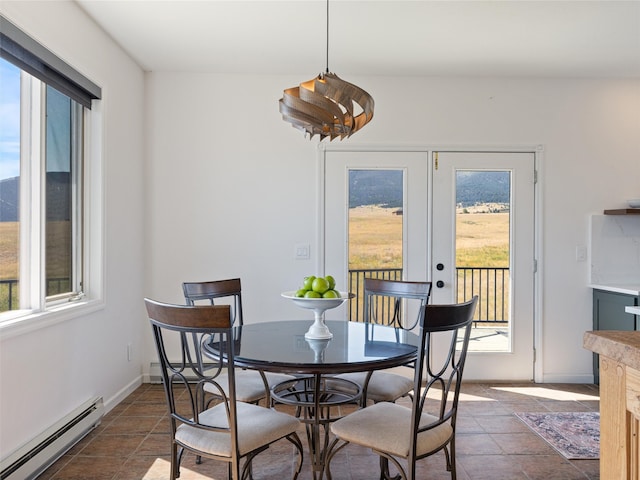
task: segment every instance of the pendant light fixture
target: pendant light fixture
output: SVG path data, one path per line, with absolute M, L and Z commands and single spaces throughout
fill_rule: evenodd
M 282 97 L 279 101 L 279 109 L 284 120 L 291 123 L 293 127 L 302 131 L 312 139 L 318 133 L 321 141 L 328 136 L 332 140 L 337 137 L 341 139 L 348 137 L 360 129 L 372 119 L 374 110 L 374 100 L 366 91 L 341 79 L 329 70 L 329 0 L 326 1 L 326 71 L 315 78 L 302 83 L 296 87 L 285 89 Z

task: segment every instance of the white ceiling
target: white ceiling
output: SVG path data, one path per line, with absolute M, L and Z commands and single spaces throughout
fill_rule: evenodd
M 468 1 L 446 0 L 331 0 L 329 6 L 329 70 L 341 76 L 366 75 L 428 75 L 640 77 L 640 0 L 622 1 L 528 1 L 520 0 Z M 76 0 L 81 7 L 147 71 L 183 71 L 229 73 L 307 74 L 311 77 L 326 70 L 326 2 L 322 0 L 196 0 Z

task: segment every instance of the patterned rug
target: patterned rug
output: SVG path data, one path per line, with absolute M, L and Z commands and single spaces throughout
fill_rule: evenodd
M 515 415 L 537 434 L 546 441 L 567 459 L 599 459 L 599 412 L 549 413 L 537 412 L 535 413 L 515 413 Z

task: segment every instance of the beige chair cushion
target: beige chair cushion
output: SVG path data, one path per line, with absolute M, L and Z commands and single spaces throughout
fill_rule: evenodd
M 369 382 L 367 389 L 367 400 L 371 400 L 375 402 L 393 402 L 399 398 L 407 394 L 413 390 L 413 378 L 408 378 L 401 375 L 382 371 L 374 371 Z M 367 376 L 367 372 L 357 372 L 337 375 L 336 377 L 349 380 L 363 386 Z
M 244 455 L 257 448 L 275 441 L 288 435 L 295 431 L 300 424 L 299 420 L 291 415 L 256 405 L 237 402 L 238 446 L 240 455 Z M 176 440 L 192 449 L 218 456 L 231 457 L 231 437 L 229 433 L 213 432 L 183 424 L 177 428 L 175 436 Z M 201 413 L 199 417 L 200 423 L 211 426 L 227 427 L 228 423 L 225 405 L 221 403 Z
M 377 450 L 386 452 L 398 457 L 407 458 L 409 454 L 409 449 L 411 426 L 411 409 L 394 403 L 382 402 L 356 411 L 331 424 L 331 431 L 337 436 L 346 441 Z M 430 452 L 444 445 L 452 435 L 453 430 L 449 423 L 445 423 L 433 429 L 422 433 L 418 436 L 417 453 L 419 455 Z M 421 418 L 420 426 L 425 426 L 438 420 L 436 416 L 424 413 Z
M 265 386 L 259 372 L 254 370 L 242 370 L 236 367 L 235 371 L 236 387 L 236 397 L 237 401 L 251 403 L 255 403 L 266 396 Z M 283 374 L 264 372 L 269 386 L 280 382 L 295 379 L 293 376 Z M 225 373 L 216 378 L 217 382 L 225 392 L 228 392 L 228 378 Z M 219 395 L 219 392 L 210 384 L 205 384 L 204 390 L 215 395 Z

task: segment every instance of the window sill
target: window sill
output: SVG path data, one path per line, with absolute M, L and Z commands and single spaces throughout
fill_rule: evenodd
M 67 303 L 49 308 L 45 311 L 33 313 L 0 321 L 0 341 L 25 334 L 69 320 L 103 309 L 106 306 L 102 300 L 84 300 L 79 302 Z

